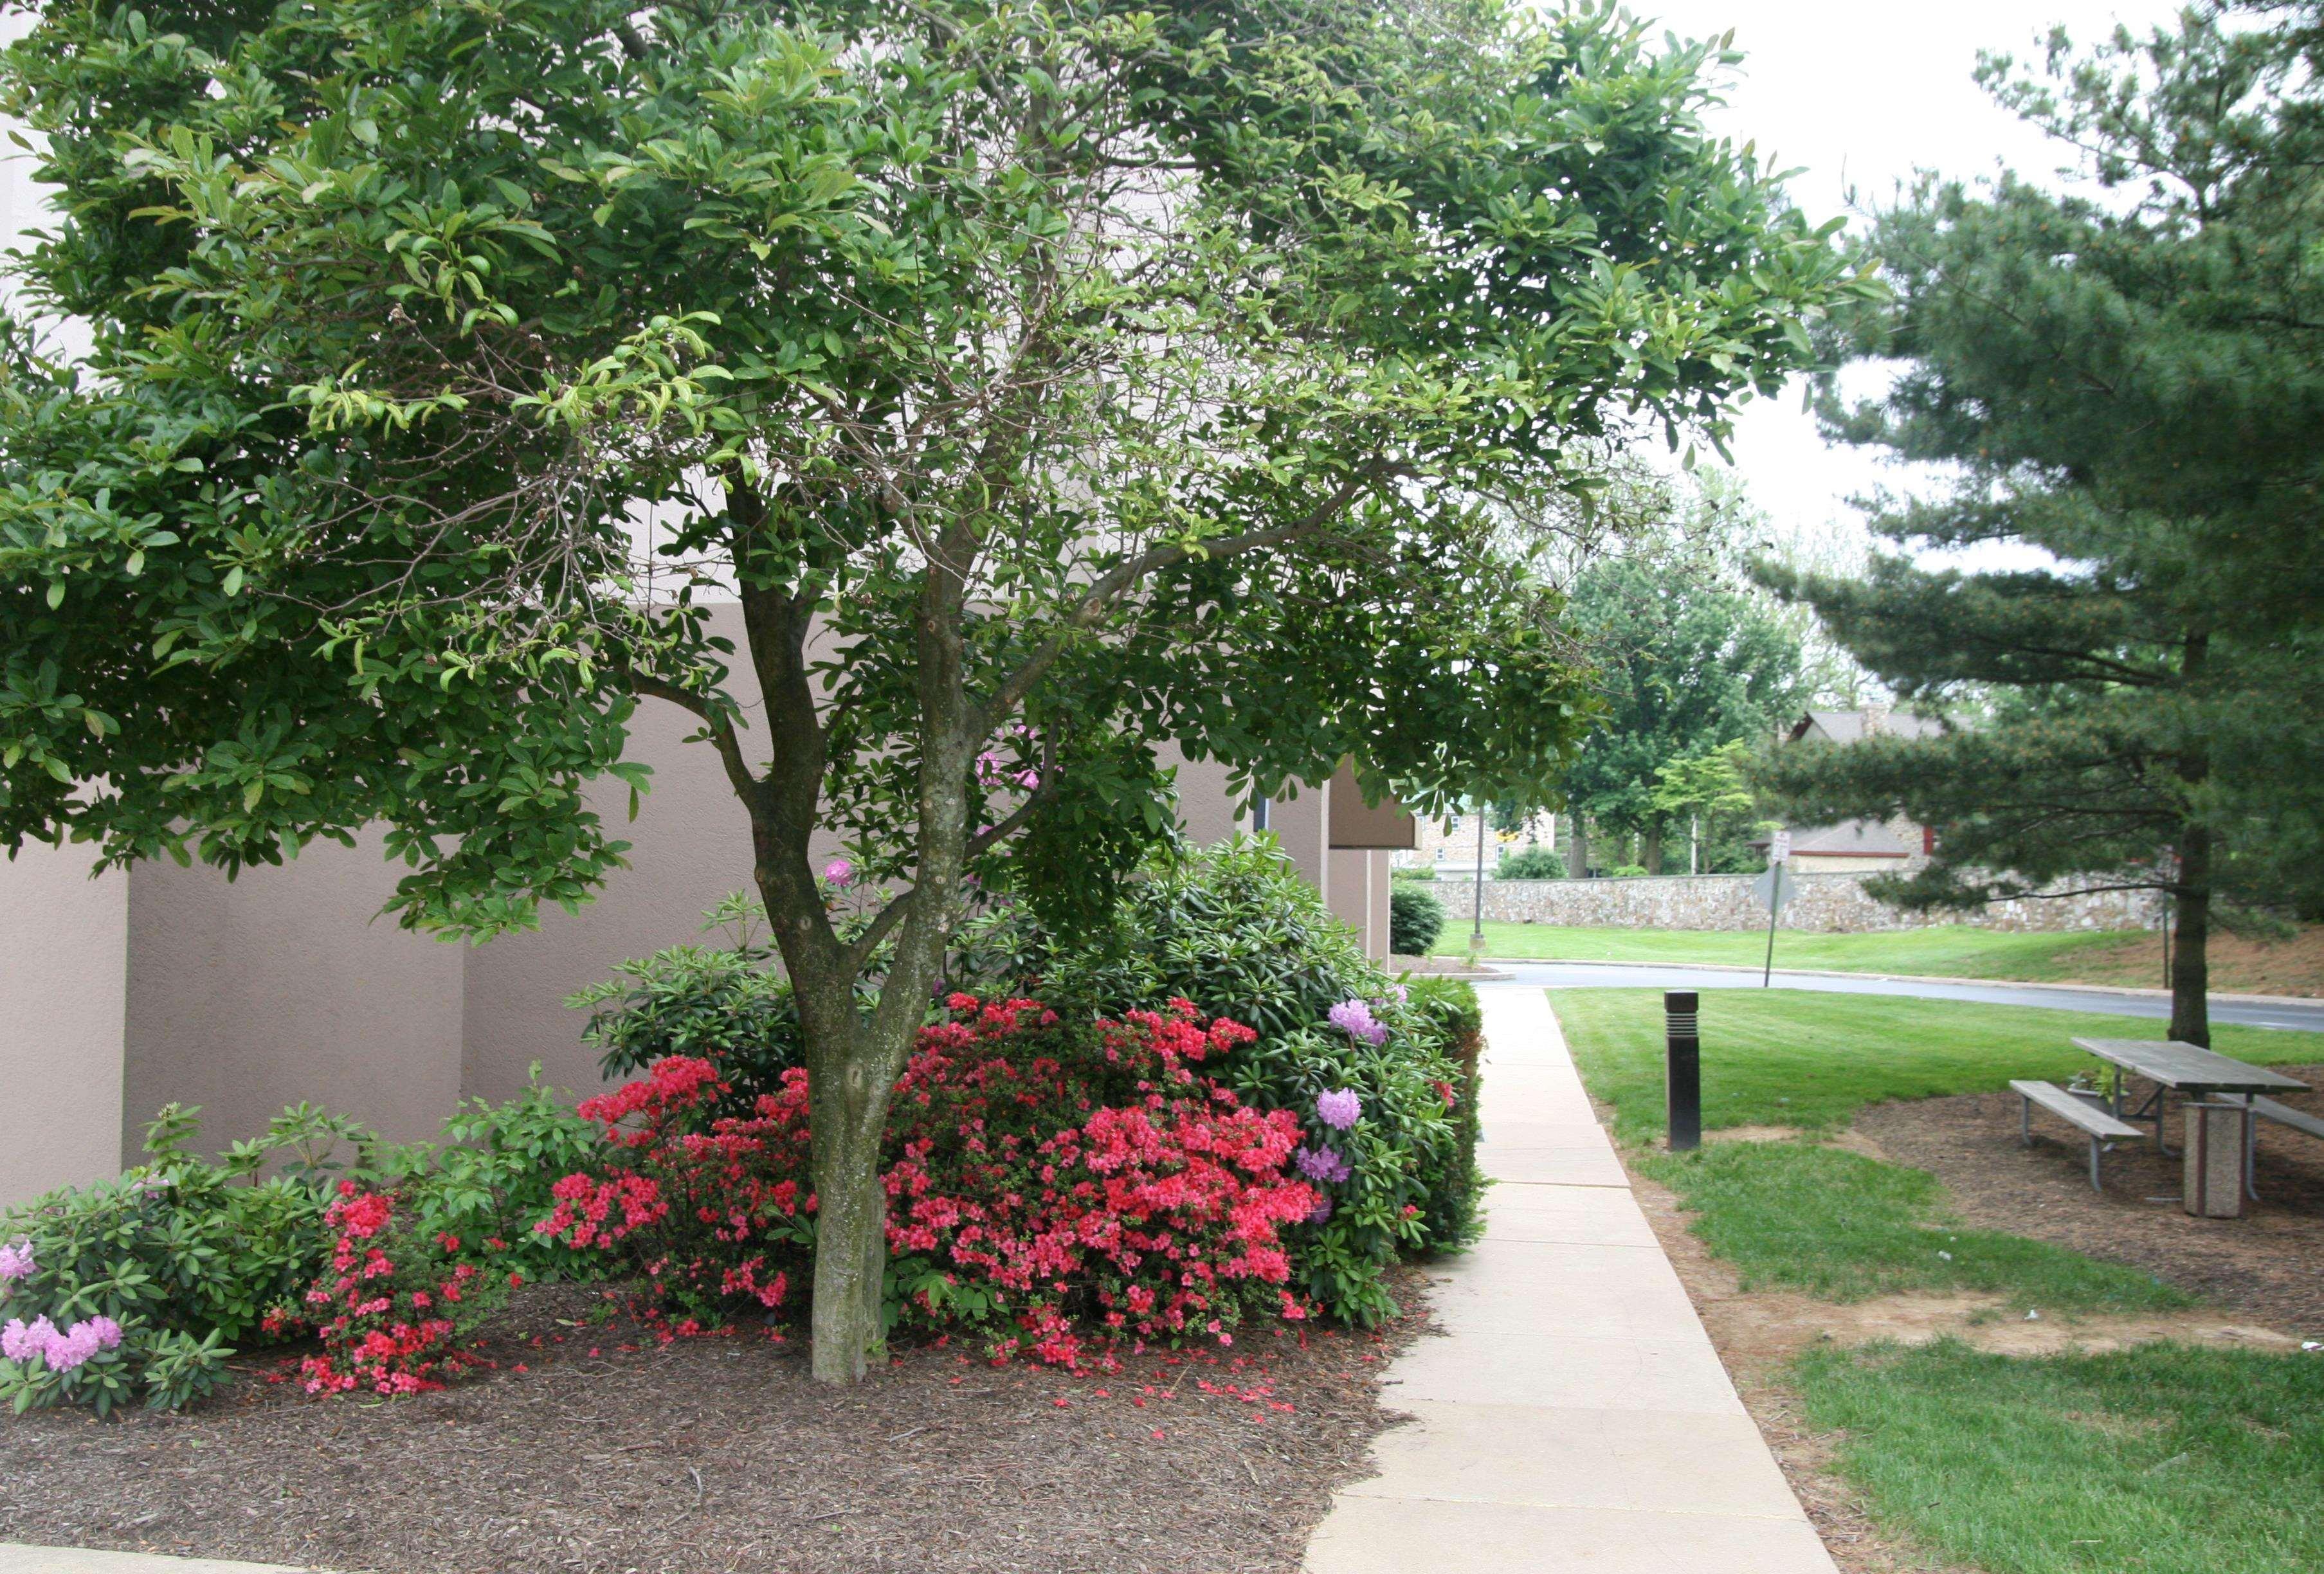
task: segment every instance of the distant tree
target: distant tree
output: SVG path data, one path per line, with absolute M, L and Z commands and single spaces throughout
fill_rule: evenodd
M 1554 780 L 1588 705 L 1549 595 L 1482 503 L 1569 485 L 1572 449 L 1640 426 L 1716 436 L 1738 392 L 1772 390 L 1809 358 L 1801 324 L 1859 289 L 1853 261 L 1793 210 L 1753 157 L 1702 130 L 1719 47 L 1660 45 L 1612 7 L 1326 0 L 1048 7 L 999 0 L 659 5 L 579 0 L 120 8 L 51 0 L 0 69 L 0 106 L 43 139 L 37 169 L 66 217 L 11 265 L 13 298 L 89 327 L 78 369 L 9 344 L 0 396 L 0 843 L 71 836 L 106 862 L 195 856 L 231 871 L 383 824 L 404 923 L 488 935 L 590 896 L 623 850 L 582 793 L 601 774 L 650 785 L 622 751 L 641 701 L 688 712 L 747 815 L 746 859 L 800 1011 L 819 1199 L 811 1363 L 819 1380 L 859 1379 L 880 1340 L 886 1201 L 875 1171 L 887 1104 L 972 889 L 1005 880 L 1061 911 L 1085 910 L 1171 818 L 1158 742 L 1224 762 L 1261 794 L 1354 760 L 1360 783 L 1439 810 L 1457 793 L 1531 796 Z M 713 634 L 707 594 L 739 598 L 747 650 Z M 847 839 L 853 868 L 827 876 L 812 855 L 818 830 Z
M 1771 597 L 1727 569 L 1717 552 L 1685 542 L 1662 550 L 1635 549 L 1600 559 L 1581 572 L 1570 592 L 1569 613 L 1576 636 L 1595 665 L 1605 713 L 1600 726 L 1586 737 L 1564 781 L 1567 802 L 1598 829 L 1638 837 L 1641 865 L 1650 873 L 1663 872 L 1667 833 L 1680 810 L 1662 789 L 1662 772 L 1680 760 L 1710 755 L 1727 744 L 1765 739 L 1801 701 L 1801 646 L 1796 631 Z
M 1674 759 L 1660 769 L 1654 793 L 1655 803 L 1676 824 L 1684 823 L 1700 838 L 1702 872 L 1731 872 L 1752 868 L 1760 859 L 1749 842 L 1764 829 L 1758 796 L 1745 775 L 1748 759 L 1767 746 L 1766 739 L 1757 743 L 1737 741 L 1701 753 Z
M 1567 868 L 1564 859 L 1552 850 L 1536 845 L 1502 853 L 1494 871 L 1494 878 L 1499 879 L 1559 879 L 1566 877 Z
M 1876 525 L 1882 537 L 1928 548 L 2039 548 L 2049 566 L 1973 571 L 1883 556 L 1862 578 L 1769 566 L 1767 583 L 1814 607 L 1847 648 L 1901 696 L 1941 705 L 1969 695 L 1986 704 L 1978 723 L 1933 739 L 1778 751 L 1763 779 L 1804 818 L 1904 814 L 1939 831 L 1935 859 L 1884 894 L 1921 907 L 1954 907 L 2087 883 L 2167 893 L 2175 916 L 2171 1034 L 2207 1044 L 2207 936 L 2223 897 L 2313 900 L 2324 805 L 2324 739 L 2314 674 L 2324 645 L 2324 554 L 2316 550 L 2315 501 L 2324 484 L 2324 91 L 2318 75 L 2318 4 L 2192 7 L 2172 27 L 2078 54 L 2058 35 L 2039 76 L 1988 56 L 1979 76 L 2002 101 L 2082 155 L 2099 192 L 2051 192 L 2007 175 L 1980 189 L 1926 181 L 1877 228 L 1895 302 L 1858 323 L 1857 352 L 1905 364 L 1886 396 L 1856 410 L 1825 409 L 1835 436 L 1953 467 L 1957 482 L 1921 501 L 1886 502 Z M 2245 26 L 2234 8 L 2266 12 L 2270 25 Z

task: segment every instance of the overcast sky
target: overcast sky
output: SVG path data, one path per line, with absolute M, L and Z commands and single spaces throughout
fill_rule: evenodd
M 1966 178 L 2009 166 L 2029 175 L 2049 173 L 2062 162 L 2058 148 L 1989 101 L 1971 78 L 1980 48 L 2004 51 L 2034 63 L 2051 26 L 2062 23 L 2077 42 L 2103 37 L 2119 21 L 2141 33 L 2175 15 L 2178 5 L 2153 0 L 1955 0 L 1935 5 L 1893 5 L 1811 0 L 1634 0 L 1632 10 L 1685 37 L 1702 38 L 1731 31 L 1747 58 L 1714 126 L 1800 170 L 1790 188 L 1801 207 L 1819 220 L 1844 213 L 1851 188 L 1859 205 L 1885 205 L 1917 168 Z M 1749 493 L 1784 529 L 1807 529 L 1858 518 L 1844 500 L 1877 485 L 1909 483 L 1910 476 L 1858 450 L 1827 448 L 1794 396 L 1751 405 L 1739 416 L 1734 454 Z

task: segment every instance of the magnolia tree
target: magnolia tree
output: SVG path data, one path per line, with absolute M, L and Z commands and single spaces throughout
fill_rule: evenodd
M 1268 791 L 1353 759 L 1368 791 L 1539 793 L 1586 720 L 1588 686 L 1490 511 L 1571 479 L 1563 455 L 1638 426 L 1716 439 L 1729 400 L 1774 385 L 1806 357 L 1804 322 L 1861 286 L 1851 261 L 1786 207 L 1764 171 L 1696 124 L 1715 48 L 1647 49 L 1629 19 L 1593 5 L 1537 19 L 1495 1 L 1118 5 L 919 0 L 643 6 L 585 0 L 322 0 L 134 9 L 56 0 L 6 59 L 5 107 L 36 132 L 61 218 L 14 268 L 28 311 L 87 324 L 92 347 L 69 367 L 11 333 L 0 439 L 0 834 L 90 842 L 103 862 L 195 856 L 231 871 L 377 823 L 409 870 L 392 908 L 409 925 L 487 935 L 586 897 L 623 851 L 582 795 L 595 776 L 649 785 L 622 747 L 640 702 L 688 710 L 749 813 L 751 868 L 803 1017 L 819 1216 L 812 1359 L 824 1380 L 857 1378 L 877 1343 L 885 1238 L 876 1160 L 887 1100 L 975 882 L 1007 880 L 1055 902 L 1098 888 L 1168 815 L 1161 740 Z M 855 884 L 843 904 L 809 852 L 818 828 L 845 839 Z M 746 643 L 718 639 L 703 610 L 739 600 Z M 733 668 L 746 661 L 763 709 L 737 702 Z

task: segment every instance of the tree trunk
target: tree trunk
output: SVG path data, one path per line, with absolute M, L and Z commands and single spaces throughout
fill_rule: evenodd
M 2181 824 L 2179 837 L 2172 978 L 2171 1038 L 2209 1048 L 2209 1043 L 2208 1011 L 2208 934 L 2212 897 L 2214 851 L 2210 829 L 2190 817 Z M 2186 639 L 2181 674 L 2181 689 L 2200 691 L 2208 667 L 2208 633 L 2193 632 Z M 2191 799 L 2200 793 L 2210 773 L 2208 748 L 2199 741 L 2179 759 L 2179 775 Z
M 1643 833 L 1641 863 L 1648 875 L 1659 876 L 1664 872 L 1665 852 L 1665 829 L 1663 822 L 1658 818 L 1648 823 Z
M 1586 878 L 1588 871 L 1589 846 L 1588 824 L 1585 817 L 1577 812 L 1572 815 L 1569 849 L 1568 877 L 1576 879 Z
M 811 1376 L 819 1382 L 842 1385 L 862 1380 L 883 1343 L 882 1310 L 885 1265 L 885 1194 L 880 1180 L 880 1159 L 888 1099 L 881 1069 L 856 1064 L 830 1072 L 840 1085 L 819 1101 L 812 1124 L 812 1164 L 817 1196 L 817 1228 L 812 1305 Z
M 2207 943 L 2211 900 L 2212 833 L 2204 826 L 2190 824 L 2181 829 L 2179 849 L 2179 883 L 2174 897 L 2171 980 L 2172 997 L 2169 1037 L 2209 1048 Z

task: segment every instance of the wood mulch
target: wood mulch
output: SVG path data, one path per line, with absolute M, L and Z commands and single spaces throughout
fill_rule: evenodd
M 2005 1091 L 1886 1105 L 1860 1111 L 1852 1128 L 1890 1160 L 1937 1174 L 1965 1222 L 2047 1241 L 2150 1272 L 2213 1303 L 2293 1334 L 2324 1339 L 2324 1142 L 2271 1121 L 2259 1122 L 2255 1173 L 2260 1196 L 2238 1220 L 2204 1220 L 2189 1217 L 2181 1207 L 2181 1160 L 2174 1153 L 2182 1134 L 2175 1096 L 2168 1129 L 2175 1156 L 2160 1156 L 2151 1141 L 2119 1146 L 2103 1157 L 2104 1193 L 2093 1192 L 2086 1175 L 2087 1143 L 2060 1121 L 2034 1114 L 2033 1146 L 2019 1146 L 2019 1098 Z M 2310 1084 L 2310 1091 L 2282 1095 L 2282 1103 L 2324 1115 L 2324 1066 L 2275 1068 Z M 2151 1085 L 2132 1078 L 2126 1085 L 2142 1103 Z
M 308 1399 L 254 1363 L 220 1395 L 181 1415 L 134 1414 L 103 1423 L 82 1413 L 49 1412 L 0 1421 L 0 1541 L 188 1553 L 391 1574 L 758 1571 L 773 1574 L 868 1574 L 883 1569 L 1006 1574 L 1292 1574 L 1335 1487 L 1369 1475 L 1368 1446 L 1394 1418 L 1379 1404 L 1379 1373 L 1426 1321 L 1424 1310 L 1375 1332 L 1250 1330 L 1232 1349 L 1129 1357 L 1119 1372 L 1077 1376 L 1019 1364 L 997 1368 L 956 1348 L 912 1348 L 860 1388 L 834 1392 L 809 1382 L 802 1344 L 731 1335 L 659 1343 L 588 1288 L 545 1285 L 523 1293 L 493 1326 L 484 1351 L 499 1364 L 444 1392 L 396 1400 Z M 1407 1308 L 1423 1308 L 1425 1275 L 1404 1271 L 1394 1286 Z

